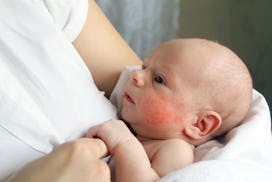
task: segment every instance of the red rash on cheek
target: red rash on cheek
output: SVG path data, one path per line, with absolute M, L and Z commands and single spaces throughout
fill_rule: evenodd
M 162 124 L 168 122 L 172 122 L 179 121 L 181 117 L 181 116 L 177 114 L 177 111 L 178 110 L 168 103 L 166 99 L 157 99 L 149 98 L 144 101 L 144 102 L 141 109 L 143 109 L 141 111 L 143 115 L 143 118 L 145 121 L 150 123 L 156 125 Z

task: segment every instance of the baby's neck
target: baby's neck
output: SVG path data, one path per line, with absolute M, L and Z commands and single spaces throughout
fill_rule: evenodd
M 150 138 L 149 138 L 141 136 L 140 136 L 136 134 L 137 139 L 141 142 L 151 140 L 155 140 Z

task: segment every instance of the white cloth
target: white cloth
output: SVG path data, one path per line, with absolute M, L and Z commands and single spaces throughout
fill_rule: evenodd
M 120 115 L 122 104 L 123 89 L 125 84 L 129 78 L 131 71 L 139 69 L 143 68 L 142 67 L 141 65 L 136 65 L 134 66 L 126 66 L 122 71 L 119 78 L 117 83 L 114 88 L 110 97 L 110 102 L 111 100 L 112 104 L 116 106 L 117 110 L 117 114 L 119 118 L 121 118 Z
M 193 164 L 172 173 L 168 175 L 161 180 L 163 182 L 224 182 L 254 182 L 258 181 L 263 182 L 272 182 L 272 146 L 271 125 L 271 121 L 269 108 L 265 99 L 260 93 L 253 89 L 253 99 L 251 107 L 246 117 L 240 126 L 234 128 L 230 131 L 219 141 L 213 140 L 199 146 L 195 150 L 195 161 Z M 123 71 L 117 84 L 112 94 L 111 99 L 112 102 L 118 106 L 117 110 L 120 111 L 122 90 L 124 84 L 128 78 L 132 69 L 140 69 L 140 65 L 135 67 L 128 67 Z
M 62 31 L 71 42 L 75 39 L 81 30 L 84 25 L 87 16 L 88 8 L 88 0 L 36 0 L 36 2 L 40 7 L 45 9 L 49 12 L 51 17 L 60 30 Z
M 55 0 L 58 5 L 55 12 L 59 11 L 59 15 L 63 9 L 65 17 L 58 19 L 52 17 L 50 13 L 55 11 L 49 8 L 53 7 L 53 1 L 33 0 L 0 0 L 0 119 L 0 181 L 2 181 L 13 172 L 17 170 L 23 165 L 36 158 L 44 155 L 51 151 L 54 147 L 64 142 L 76 139 L 82 136 L 89 127 L 99 123 L 116 117 L 116 109 L 112 105 L 96 87 L 90 73 L 70 41 L 74 39 L 82 27 L 87 15 L 86 0 L 75 1 L 59 0 Z M 81 18 L 73 18 L 73 16 L 81 16 Z M 72 21 L 77 21 L 77 19 L 82 19 L 78 23 Z M 61 23 L 63 19 L 66 23 Z M 46 4 L 48 1 L 52 4 Z M 79 9 L 80 4 L 83 6 Z

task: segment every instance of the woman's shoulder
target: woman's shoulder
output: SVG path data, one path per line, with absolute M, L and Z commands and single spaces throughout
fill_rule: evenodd
M 38 0 L 34 2 L 40 7 L 46 10 L 47 11 L 58 28 L 63 32 L 70 42 L 74 41 L 79 34 L 82 30 L 86 20 L 88 12 L 88 0 Z

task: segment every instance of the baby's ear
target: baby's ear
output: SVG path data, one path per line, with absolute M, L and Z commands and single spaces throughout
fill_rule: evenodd
M 196 116 L 194 121 L 192 121 L 189 125 L 188 124 L 184 130 L 184 134 L 189 138 L 194 140 L 198 140 L 207 138 L 219 128 L 222 122 L 222 118 L 221 117 L 217 112 L 213 111 L 202 111 Z

